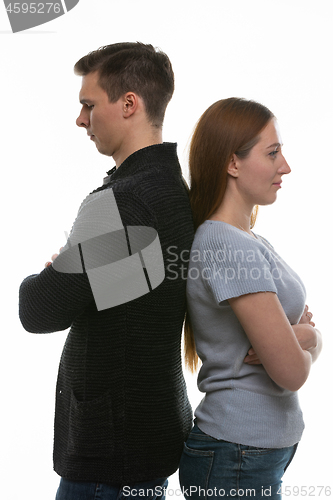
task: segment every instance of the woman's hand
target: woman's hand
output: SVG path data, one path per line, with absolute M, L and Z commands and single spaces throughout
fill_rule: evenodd
M 300 320 L 298 324 L 309 324 L 314 327 L 315 325 L 315 323 L 311 321 L 313 316 L 313 315 L 309 310 L 308 306 L 306 304 L 304 311 Z
M 293 329 L 299 344 L 303 350 L 309 351 L 317 347 L 318 342 L 317 335 L 317 330 L 313 327 L 311 323 L 301 323 L 292 326 Z M 309 328 L 304 327 L 306 324 L 310 326 Z
M 244 363 L 252 365 L 258 365 L 262 364 L 253 347 L 251 347 L 248 352 L 245 358 L 244 359 Z

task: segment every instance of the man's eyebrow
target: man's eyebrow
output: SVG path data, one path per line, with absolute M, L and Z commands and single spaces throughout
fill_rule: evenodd
M 272 144 L 265 149 L 268 149 L 273 147 L 277 148 L 282 146 L 282 144 L 278 143 L 274 143 Z
M 81 105 L 82 104 L 91 104 L 92 102 L 90 99 L 82 98 L 80 100 Z

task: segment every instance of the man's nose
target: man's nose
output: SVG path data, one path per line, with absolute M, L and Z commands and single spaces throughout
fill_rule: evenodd
M 87 113 L 84 113 L 84 112 L 82 109 L 81 112 L 77 119 L 76 120 L 76 124 L 79 128 L 80 127 L 88 128 L 89 124 L 89 118 Z

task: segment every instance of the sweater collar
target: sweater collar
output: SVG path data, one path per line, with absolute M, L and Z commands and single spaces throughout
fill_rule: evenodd
M 177 143 L 163 143 L 146 147 L 135 152 L 125 159 L 123 163 L 118 168 L 114 167 L 107 172 L 107 177 L 104 178 L 103 183 L 105 185 L 112 181 L 112 182 L 135 174 L 141 171 L 144 171 L 152 167 L 166 167 L 179 173 L 181 171 L 177 155 Z

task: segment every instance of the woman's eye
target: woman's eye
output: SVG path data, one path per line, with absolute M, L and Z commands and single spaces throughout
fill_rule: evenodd
M 270 156 L 274 158 L 275 156 L 276 158 L 276 156 L 279 151 L 277 150 L 275 150 L 271 152 L 270 151 L 269 156 Z

